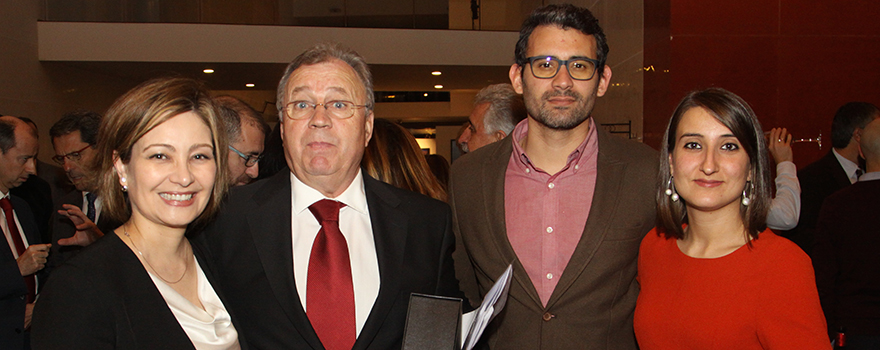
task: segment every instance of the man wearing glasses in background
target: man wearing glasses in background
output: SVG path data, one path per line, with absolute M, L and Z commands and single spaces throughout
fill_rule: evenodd
M 97 133 L 102 117 L 98 113 L 87 111 L 79 111 L 66 114 L 50 128 L 50 134 L 55 154 L 52 158 L 62 168 L 75 189 L 63 196 L 57 205 L 50 221 L 50 230 L 53 243 L 48 264 L 50 268 L 56 267 L 79 251 L 84 246 L 88 245 L 103 236 L 103 232 L 110 232 L 121 223 L 101 217 L 102 202 L 94 191 L 97 185 L 96 178 L 88 176 L 88 167 L 94 156 Z
M 605 63 L 608 51 L 604 33 L 589 10 L 561 4 L 538 8 L 524 23 L 515 51 L 516 63 L 511 66 L 510 77 L 514 89 L 523 95 L 528 115 L 508 137 L 459 159 L 453 164 L 449 188 L 458 245 L 455 255 L 456 271 L 463 290 L 474 305 L 478 303 L 511 261 L 514 273 L 505 310 L 492 322 L 484 336 L 491 349 L 637 349 L 632 321 L 639 288 L 635 278 L 640 240 L 655 226 L 655 194 L 658 154 L 647 146 L 612 136 L 597 126 L 591 115 L 596 98 L 605 95 L 612 73 Z
M 260 114 L 247 104 L 235 97 L 225 95 L 216 97 L 214 100 L 218 107 L 218 113 L 223 121 L 229 141 L 228 160 L 229 178 L 232 186 L 238 186 L 245 185 L 253 181 L 259 174 L 259 164 L 264 148 L 264 141 L 269 132 L 270 128 Z

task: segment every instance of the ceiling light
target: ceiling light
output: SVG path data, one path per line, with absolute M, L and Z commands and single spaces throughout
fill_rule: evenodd
M 431 74 L 435 76 L 438 76 L 442 74 L 442 72 L 438 71 L 432 71 Z
M 255 87 L 255 84 L 251 83 L 247 83 L 246 86 L 246 87 L 251 88 Z
M 443 87 L 443 85 L 439 85 L 438 83 L 438 85 L 434 85 L 434 88 L 437 89 L 442 89 Z
M 214 70 L 212 69 L 204 69 L 203 72 L 207 74 L 215 73 L 214 72 Z
M 428 93 L 424 93 L 423 97 L 424 95 L 424 97 L 428 97 L 429 94 Z

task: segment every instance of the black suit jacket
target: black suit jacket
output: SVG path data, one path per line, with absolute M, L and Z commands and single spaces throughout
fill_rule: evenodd
M 822 207 L 816 227 L 816 239 L 812 257 L 820 299 L 829 327 L 829 332 L 836 332 L 840 326 L 846 326 L 847 334 L 880 336 L 880 252 L 880 219 L 878 201 L 880 201 L 880 180 L 858 182 L 829 196 Z
M 4 237 L 0 246 L 0 344 L 3 349 L 23 349 L 25 342 L 24 320 L 27 294 L 27 287 L 21 275 L 17 262 Z M 26 237 L 29 245 L 42 243 L 38 228 L 28 204 L 21 198 L 11 195 L 10 200 Z M 44 280 L 42 272 L 37 272 L 37 278 L 38 288 Z
M 41 242 L 49 242 L 50 238 L 49 227 L 49 222 L 52 212 L 53 204 L 51 187 L 48 182 L 35 175 L 30 175 L 27 180 L 19 186 L 10 190 L 11 194 L 15 195 L 27 202 L 38 228 Z
M 138 258 L 116 234 L 108 231 L 104 238 L 94 243 L 55 271 L 35 307 L 32 330 L 32 342 L 35 349 L 195 349 Z M 194 253 L 207 278 L 225 305 L 227 301 L 216 287 L 216 278 L 202 251 L 194 246 Z M 238 325 L 232 318 L 237 330 Z
M 255 349 L 324 349 L 310 323 L 300 301 L 293 277 L 291 219 L 291 198 L 290 171 L 285 169 L 274 176 L 233 190 L 214 224 L 196 240 L 207 246 L 216 262 L 221 287 L 230 302 L 226 305 L 240 317 L 241 330 Z M 454 246 L 450 209 L 446 204 L 412 192 L 399 189 L 373 179 L 364 174 L 364 186 L 376 246 L 381 286 L 372 310 L 352 349 L 400 349 L 410 294 L 421 293 L 461 297 L 455 277 L 451 255 Z
M 814 240 L 817 219 L 824 200 L 833 193 L 850 185 L 849 177 L 845 172 L 833 153 L 829 151 L 824 157 L 798 171 L 798 177 L 801 188 L 801 210 L 798 224 L 794 229 L 782 232 L 782 236 L 790 239 L 808 254 L 811 254 Z
M 83 247 L 77 246 L 62 246 L 57 243 L 59 239 L 72 237 L 76 233 L 76 228 L 70 219 L 63 215 L 58 214 L 57 211 L 63 209 L 62 204 L 68 204 L 73 205 L 82 209 L 83 201 L 83 191 L 74 190 L 64 195 L 56 205 L 51 218 L 50 223 L 51 241 L 52 245 L 47 265 L 50 271 L 59 266 L 65 261 L 73 256 L 83 249 Z M 100 216 L 96 224 L 103 233 L 108 234 L 121 225 L 118 221 L 109 219 L 107 216 Z

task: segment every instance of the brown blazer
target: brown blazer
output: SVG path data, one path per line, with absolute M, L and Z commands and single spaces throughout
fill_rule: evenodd
M 536 290 L 508 241 L 505 224 L 504 183 L 507 166 L 512 150 L 512 136 L 482 148 L 458 160 L 452 167 L 450 183 L 450 203 L 453 209 L 453 226 L 458 243 L 455 254 L 456 274 L 461 282 L 461 287 L 473 304 L 477 304 L 510 262 L 514 263 L 514 273 L 507 303 L 504 310 L 490 325 L 483 337 L 493 349 L 637 349 L 633 330 L 632 319 L 639 288 L 635 278 L 640 240 L 655 226 L 655 199 L 658 153 L 645 145 L 615 137 L 600 129 L 597 134 L 599 147 L 597 177 L 592 207 L 581 238 L 545 308 L 542 304 Z

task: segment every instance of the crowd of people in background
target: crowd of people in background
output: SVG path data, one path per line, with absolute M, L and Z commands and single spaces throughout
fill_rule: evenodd
M 123 94 L 104 114 L 80 110 L 63 115 L 49 129 L 56 167 L 37 160 L 39 131 L 31 119 L 0 114 L 0 224 L 10 249 L 0 249 L 0 349 L 401 349 L 412 292 L 463 299 L 465 309 L 475 308 L 509 264 L 514 265 L 508 300 L 478 345 L 486 349 L 779 349 L 880 349 L 880 236 L 876 202 L 880 195 L 880 109 L 868 102 L 847 102 L 831 119 L 833 149 L 821 159 L 797 171 L 787 128 L 764 129 L 747 101 L 717 86 L 688 93 L 672 113 L 659 152 L 641 143 L 610 135 L 593 118 L 594 103 L 606 93 L 612 77 L 606 36 L 592 12 L 566 3 L 537 8 L 523 23 L 508 84 L 493 84 L 476 93 L 473 110 L 456 141 L 465 154 L 451 164 L 439 155 L 425 155 L 412 134 L 403 126 L 374 114 L 373 82 L 367 63 L 357 52 L 333 42 L 307 48 L 288 65 L 277 87 L 278 125 L 272 130 L 263 115 L 235 96 L 215 96 L 200 82 L 186 78 L 156 78 Z

